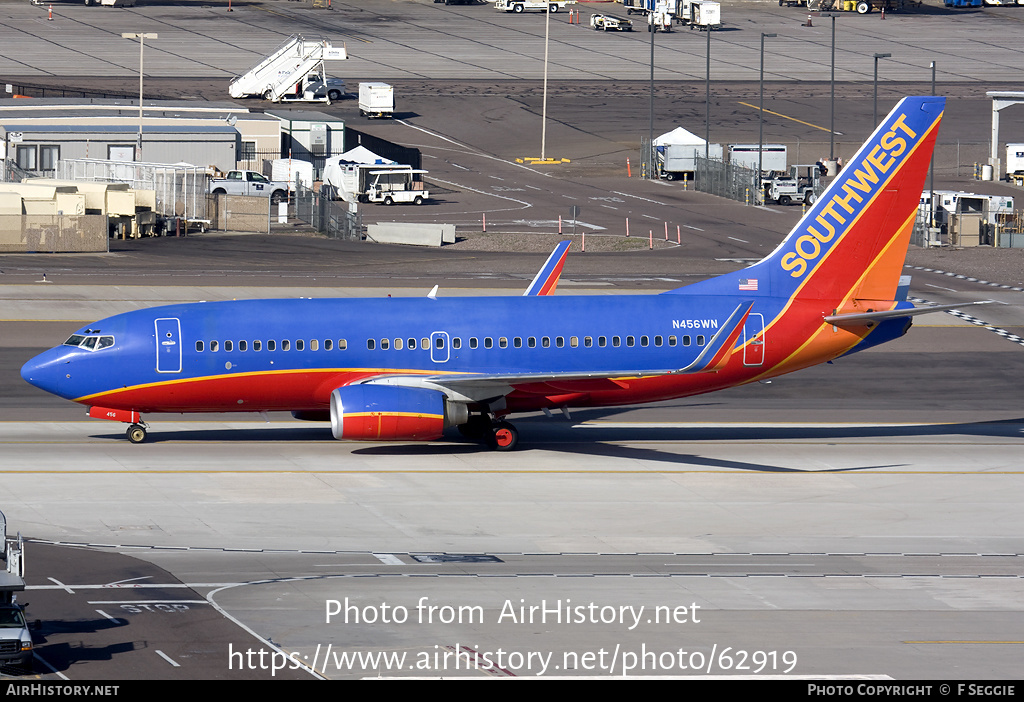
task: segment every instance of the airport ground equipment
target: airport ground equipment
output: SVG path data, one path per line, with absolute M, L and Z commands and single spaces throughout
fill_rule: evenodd
M 290 92 L 295 95 L 296 86 L 300 86 L 309 74 L 318 73 L 323 79 L 324 73 L 323 64 L 324 60 L 343 60 L 347 58 L 346 47 L 334 47 L 330 41 L 320 38 L 308 38 L 297 34 L 291 36 L 266 58 L 242 75 L 235 78 L 229 85 L 229 93 L 232 98 L 259 96 L 277 102 Z

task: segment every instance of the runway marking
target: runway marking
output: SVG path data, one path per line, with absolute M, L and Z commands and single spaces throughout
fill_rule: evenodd
M 394 554 L 386 553 L 373 553 L 372 555 L 386 565 L 405 565 L 405 563 Z
M 156 648 L 155 653 L 165 660 L 174 667 L 180 667 L 180 665 L 160 650 Z
M 64 590 L 70 594 L 75 594 L 75 591 L 70 587 L 62 583 L 56 579 L 48 576 L 48 580 L 56 584 L 59 588 Z
M 108 614 L 102 610 L 96 609 L 95 611 L 105 618 L 112 622 L 116 624 L 121 624 L 123 620 L 112 616 Z
M 744 102 L 740 101 L 739 104 L 746 106 L 758 111 L 762 111 L 767 114 L 770 114 L 808 126 L 826 132 L 832 133 L 832 130 L 782 114 L 768 110 L 763 110 L 757 106 Z M 834 135 L 842 135 L 842 133 L 837 131 Z

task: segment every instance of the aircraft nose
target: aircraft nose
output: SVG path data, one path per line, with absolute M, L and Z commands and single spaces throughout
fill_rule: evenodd
M 60 385 L 67 372 L 69 360 L 60 349 L 52 349 L 40 354 L 24 364 L 21 370 L 21 377 L 30 384 L 55 395 L 60 395 Z

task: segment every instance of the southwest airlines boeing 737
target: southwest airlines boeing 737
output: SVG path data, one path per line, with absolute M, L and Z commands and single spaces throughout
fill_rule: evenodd
M 513 449 L 519 436 L 506 417 L 517 412 L 641 403 L 684 397 L 775 377 L 897 338 L 907 331 L 915 314 L 956 306 L 917 308 L 899 297 L 898 284 L 944 106 L 943 97 L 903 98 L 780 245 L 763 260 L 745 269 L 660 294 L 637 296 L 552 296 L 568 246 L 558 248 L 524 296 L 471 298 L 289 299 L 212 302 L 165 306 L 120 314 L 91 324 L 24 365 L 22 378 L 41 389 L 90 407 L 89 416 L 128 423 L 127 437 L 136 444 L 147 437 L 142 414 L 160 412 L 290 411 L 299 419 L 330 420 L 335 438 L 380 441 L 435 441 L 451 426 L 498 449 Z

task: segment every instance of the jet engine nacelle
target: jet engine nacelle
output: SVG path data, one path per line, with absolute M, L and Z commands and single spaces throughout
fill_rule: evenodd
M 446 426 L 468 422 L 468 409 L 465 404 L 449 402 L 442 392 L 429 389 L 384 385 L 363 384 L 337 388 L 331 393 L 330 412 L 333 436 L 337 439 L 356 440 L 408 441 L 413 440 L 428 441 L 440 438 Z

